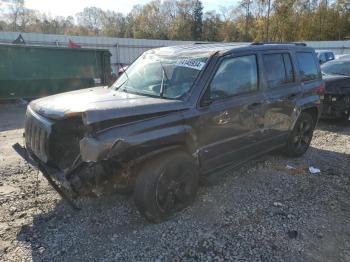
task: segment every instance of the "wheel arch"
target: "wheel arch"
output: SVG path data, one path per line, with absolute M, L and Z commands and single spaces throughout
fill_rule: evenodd
M 315 126 L 317 123 L 321 113 L 320 107 L 316 105 L 312 105 L 312 104 L 310 105 L 305 105 L 300 107 L 296 107 L 293 113 L 292 122 L 292 124 L 290 128 L 290 131 L 291 133 L 294 128 L 294 127 L 302 113 L 306 113 L 310 114 L 315 121 Z
M 139 164 L 151 158 L 157 157 L 163 154 L 172 152 L 173 151 L 180 151 L 184 152 L 193 157 L 193 156 L 190 152 L 185 143 L 182 144 L 178 143 L 180 144 L 176 144 L 158 148 L 153 150 L 142 156 L 134 159 L 132 160 L 135 164 Z
M 160 147 L 149 152 L 145 154 L 140 157 L 135 158 L 128 161 L 128 165 L 132 167 L 134 171 L 132 175 L 136 177 L 140 169 L 151 160 L 152 160 L 165 154 L 167 154 L 173 152 L 183 152 L 187 154 L 191 157 L 192 157 L 195 164 L 198 169 L 198 160 L 196 156 L 191 151 L 187 146 L 185 143 L 179 143 L 177 144 L 171 145 L 163 147 Z
M 315 106 L 311 106 L 313 107 L 308 107 L 303 109 L 301 112 L 302 113 L 307 113 L 311 115 L 315 122 L 315 126 L 317 123 L 319 118 L 320 112 L 319 108 Z

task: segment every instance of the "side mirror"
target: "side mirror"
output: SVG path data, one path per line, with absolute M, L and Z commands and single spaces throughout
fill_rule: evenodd
M 213 100 L 209 98 L 204 98 L 201 102 L 201 104 L 200 102 L 201 107 L 206 107 L 212 104 Z
M 205 92 L 201 100 L 200 105 L 202 107 L 207 107 L 212 104 L 213 100 L 211 97 L 210 91 L 211 89 L 212 88 L 208 87 Z

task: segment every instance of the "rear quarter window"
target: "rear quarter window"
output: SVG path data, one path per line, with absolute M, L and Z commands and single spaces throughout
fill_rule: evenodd
M 314 58 L 313 53 L 309 52 L 297 52 L 296 55 L 299 70 L 300 76 L 301 74 L 301 79 L 303 82 L 310 81 L 317 79 L 320 77 L 318 67 Z

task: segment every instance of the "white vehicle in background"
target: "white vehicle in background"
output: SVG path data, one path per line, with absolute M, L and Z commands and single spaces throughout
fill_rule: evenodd
M 316 53 L 320 64 L 323 64 L 324 63 L 335 59 L 335 55 L 334 52 L 327 50 L 316 50 Z
M 336 55 L 336 59 L 338 59 L 345 60 L 343 59 L 348 60 L 350 59 L 350 54 L 344 54 L 340 55 Z

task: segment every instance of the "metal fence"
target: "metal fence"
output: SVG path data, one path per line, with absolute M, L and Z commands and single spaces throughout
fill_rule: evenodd
M 346 40 L 342 41 L 307 41 L 305 42 L 307 45 L 312 47 L 316 49 L 317 50 L 328 50 L 332 51 L 336 54 L 338 55 L 343 54 L 350 54 L 350 40 Z
M 111 64 L 114 71 L 115 71 L 119 68 L 119 64 L 129 64 L 137 58 L 140 54 L 149 49 L 166 46 L 194 43 L 190 41 L 154 40 L 106 37 L 84 36 L 60 35 L 48 34 L 32 33 L 10 32 L 0 32 L 0 43 L 10 43 L 16 39 L 21 34 L 27 44 L 33 45 L 56 46 L 67 46 L 69 41 L 70 40 L 87 48 L 108 49 L 112 55 L 111 58 Z M 345 54 L 350 53 L 350 41 L 306 41 L 307 45 L 315 48 L 316 49 L 322 49 L 330 50 L 338 54 Z

